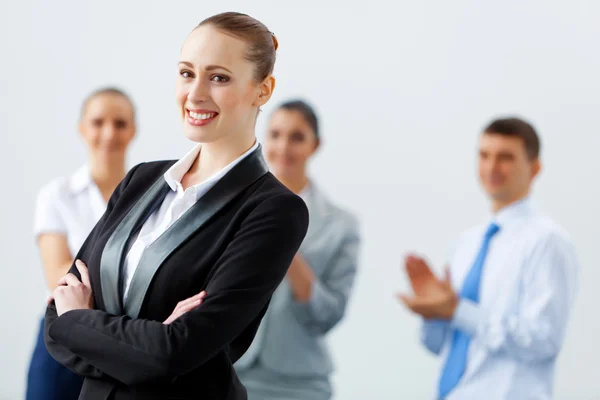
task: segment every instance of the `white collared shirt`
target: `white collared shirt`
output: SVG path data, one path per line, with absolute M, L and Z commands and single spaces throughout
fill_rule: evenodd
M 555 362 L 562 345 L 576 289 L 578 266 L 574 248 L 566 233 L 549 218 L 536 213 L 527 198 L 501 210 L 485 224 L 467 231 L 459 237 L 450 261 L 452 284 L 458 293 L 479 251 L 488 223 L 495 222 L 501 229 L 491 240 L 481 279 L 479 305 L 467 299 L 461 299 L 452 321 L 428 321 L 424 323 L 422 339 L 427 349 L 441 355 L 441 370 L 446 361 L 452 337 L 452 328 L 460 329 L 471 336 L 466 371 L 456 387 L 447 398 L 451 400 L 475 399 L 498 400 L 531 399 L 548 400 L 552 398 Z
M 201 151 L 201 144 L 197 145 L 165 172 L 164 178 L 171 189 L 167 194 L 160 207 L 146 221 L 142 227 L 135 241 L 128 251 L 123 267 L 122 273 L 124 285 L 123 295 L 123 302 L 127 299 L 128 291 L 131 281 L 145 250 L 204 195 L 225 175 L 240 162 L 258 148 L 259 144 L 257 140 L 250 149 L 228 165 L 201 183 L 191 186 L 184 190 L 181 184 L 181 180 L 191 167 Z
M 66 236 L 71 257 L 74 257 L 85 240 L 105 211 L 106 203 L 100 191 L 92 178 L 89 166 L 85 164 L 69 177 L 61 177 L 54 179 L 44 186 L 39 191 L 36 203 L 34 222 L 34 234 L 36 238 L 40 235 L 50 233 L 62 234 Z

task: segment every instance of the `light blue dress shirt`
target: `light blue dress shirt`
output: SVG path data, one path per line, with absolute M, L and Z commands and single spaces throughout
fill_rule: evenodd
M 450 261 L 452 284 L 458 292 L 476 256 L 486 229 L 492 221 L 501 226 L 489 248 L 480 286 L 480 300 L 478 304 L 466 299 L 461 299 L 452 321 L 426 320 L 423 325 L 422 342 L 432 352 L 441 356 L 442 366 L 450 346 L 452 327 L 471 335 L 466 370 L 459 383 L 448 396 L 448 400 L 478 399 L 495 400 L 546 400 L 552 398 L 554 373 L 556 360 L 563 343 L 577 285 L 578 264 L 573 246 L 564 230 L 550 219 L 537 213 L 528 198 L 500 210 L 491 220 L 462 234 L 456 242 Z

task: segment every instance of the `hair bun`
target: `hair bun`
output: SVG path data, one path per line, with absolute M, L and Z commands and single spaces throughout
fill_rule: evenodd
M 271 33 L 274 47 L 275 50 L 279 49 L 278 48 L 278 41 L 274 33 L 273 32 L 269 32 Z

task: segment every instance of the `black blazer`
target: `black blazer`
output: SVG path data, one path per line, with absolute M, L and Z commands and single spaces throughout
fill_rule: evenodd
M 95 303 L 95 310 L 72 310 L 58 317 L 54 303 L 48 306 L 45 319 L 45 341 L 50 354 L 59 362 L 86 378 L 79 399 L 180 399 L 229 400 L 246 399 L 247 395 L 232 366 L 248 348 L 274 291 L 282 280 L 307 231 L 308 212 L 303 201 L 284 187 L 266 168 L 260 147 L 238 164 L 146 250 L 132 280 L 125 305 L 122 301 L 120 269 L 129 245 L 145 221 L 160 205 L 170 189 L 162 176 L 175 161 L 165 161 L 140 164 L 132 169 L 117 188 L 108 203 L 107 211 L 87 238 L 76 257 L 88 265 Z M 202 305 L 167 326 L 162 324 L 180 301 L 202 291 L 208 292 Z M 69 271 L 80 277 L 74 265 Z

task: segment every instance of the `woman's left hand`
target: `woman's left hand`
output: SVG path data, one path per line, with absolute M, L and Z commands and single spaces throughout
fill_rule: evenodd
M 293 259 L 287 273 L 287 277 L 289 281 L 295 299 L 300 302 L 304 303 L 309 301 L 311 297 L 313 283 L 316 278 L 311 268 L 301 255 L 298 252 Z
M 79 309 L 93 309 L 94 303 L 92 291 L 87 266 L 81 261 L 76 259 L 75 264 L 81 276 L 81 281 L 73 274 L 69 273 L 61 278 L 58 283 L 58 287 L 54 290 L 52 295 L 48 302 L 55 301 L 56 308 L 58 316 L 68 311 Z

